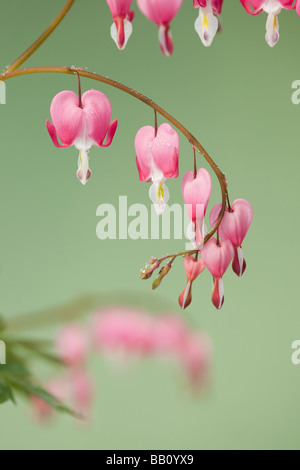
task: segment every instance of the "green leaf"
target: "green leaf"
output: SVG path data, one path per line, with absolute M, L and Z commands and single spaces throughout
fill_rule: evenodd
M 82 419 L 82 416 L 67 406 L 62 402 L 48 392 L 43 388 L 34 384 L 28 380 L 17 377 L 10 377 L 9 380 L 12 386 L 22 392 L 29 396 L 33 395 L 39 398 L 49 405 L 52 408 L 59 412 L 68 414 L 78 419 Z
M 5 381 L 0 379 L 0 404 L 2 404 L 10 400 L 11 401 L 16 404 L 15 400 L 11 386 L 6 382 Z
M 3 375 L 8 376 L 12 375 L 21 376 L 29 376 L 30 374 L 29 370 L 28 369 L 24 363 L 20 362 L 12 361 L 14 362 L 10 361 L 6 364 L 0 366 L 0 376 Z

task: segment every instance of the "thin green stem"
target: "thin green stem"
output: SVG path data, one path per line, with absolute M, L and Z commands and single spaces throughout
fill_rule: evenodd
M 10 65 L 3 71 L 5 72 L 9 72 L 13 71 L 17 69 L 37 50 L 46 40 L 58 26 L 67 14 L 70 9 L 76 0 L 67 0 L 66 4 L 60 12 L 48 27 L 37 40 Z
M 75 73 L 83 77 L 98 81 L 120 90 L 132 96 L 152 108 L 157 113 L 164 117 L 166 119 L 185 136 L 196 151 L 204 157 L 216 175 L 220 185 L 222 196 L 222 208 L 220 212 L 219 218 L 215 226 L 209 234 L 205 238 L 205 243 L 215 234 L 222 220 L 226 210 L 227 192 L 227 182 L 225 176 L 214 161 L 196 138 L 177 120 L 166 111 L 150 99 L 138 92 L 120 83 L 108 78 L 85 70 L 66 67 L 34 67 L 32 68 L 28 68 L 16 70 L 11 72 L 7 71 L 0 74 L 0 80 L 5 81 L 11 78 L 31 74 L 50 73 L 73 74 Z

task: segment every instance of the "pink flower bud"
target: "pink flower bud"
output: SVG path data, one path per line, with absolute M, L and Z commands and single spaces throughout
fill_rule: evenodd
M 87 333 L 81 325 L 69 324 L 60 330 L 56 337 L 55 344 L 58 356 L 67 366 L 72 366 L 84 363 L 88 353 L 89 347 Z
M 132 33 L 132 25 L 131 23 L 134 17 L 134 12 L 129 10 L 133 0 L 107 0 L 107 3 L 111 11 L 113 18 L 114 22 L 111 28 L 111 36 L 114 41 L 119 49 L 122 50 L 126 47 L 127 42 L 130 37 Z
M 146 126 L 140 129 L 137 134 L 135 140 L 136 158 L 136 162 L 139 174 L 140 181 L 144 182 L 148 182 L 152 181 L 153 183 L 149 191 L 149 195 L 153 203 L 158 214 L 162 214 L 169 199 L 169 192 L 165 182 L 167 178 L 178 178 L 178 172 L 179 137 L 177 133 L 169 124 L 165 123 L 158 128 L 157 134 L 155 137 L 155 129 L 151 126 Z
M 192 284 L 195 279 L 202 273 L 205 268 L 204 260 L 200 259 L 196 260 L 193 256 L 187 256 L 184 261 L 184 265 L 186 272 L 187 279 L 187 283 L 185 288 L 180 295 L 178 301 L 181 308 L 183 309 L 187 308 L 190 304 L 192 300 Z
M 79 98 L 76 93 L 69 91 L 62 91 L 55 96 L 51 104 L 50 112 L 53 123 L 47 121 L 46 125 L 50 136 L 55 146 L 65 148 L 74 145 L 79 151 L 79 161 L 77 175 L 83 185 L 91 178 L 91 172 L 89 168 L 89 162 L 88 151 L 94 145 L 100 147 L 108 147 L 112 142 L 117 126 L 117 119 L 110 123 L 111 115 L 111 106 L 107 97 L 99 91 L 95 90 L 90 90 L 83 94 L 80 108 Z M 62 143 L 59 143 L 58 136 Z
M 224 287 L 222 278 L 229 266 L 233 258 L 234 254 L 234 248 L 229 240 L 223 240 L 218 244 L 216 238 L 210 238 L 201 249 L 201 254 L 204 262 L 207 268 L 212 275 L 214 284 L 213 292 L 212 297 L 212 301 L 214 305 L 217 309 L 221 308 L 224 302 Z
M 233 244 L 235 251 L 232 267 L 234 271 L 238 276 L 242 276 L 246 268 L 246 263 L 243 257 L 242 248 L 241 246 L 251 224 L 253 217 L 253 210 L 251 204 L 247 201 L 243 199 L 236 199 L 231 206 L 231 211 L 227 208 L 223 219 L 219 227 L 219 233 L 222 240 L 228 239 Z M 217 223 L 222 205 L 218 203 L 212 210 L 210 214 L 210 223 L 213 228 Z
M 182 351 L 182 361 L 184 369 L 189 378 L 191 384 L 194 389 L 197 389 L 204 384 L 208 377 L 208 373 L 211 365 L 212 347 L 210 340 L 205 335 L 197 333 L 191 333 L 187 339 L 183 350 Z
M 173 52 L 173 45 L 172 36 L 170 32 L 170 23 L 174 18 L 178 12 L 182 4 L 183 0 L 137 0 L 137 4 L 141 11 L 149 20 L 158 25 L 159 29 L 159 41 L 161 50 L 164 55 L 167 56 L 171 55 Z
M 195 242 L 197 247 L 203 242 L 203 228 L 204 218 L 211 193 L 212 185 L 210 175 L 206 169 L 201 168 L 195 177 L 192 171 L 187 172 L 184 177 L 182 183 L 182 193 L 185 205 L 187 206 L 188 215 L 194 226 L 195 234 Z
M 31 405 L 34 416 L 37 421 L 47 423 L 54 413 L 54 409 L 44 401 L 40 398 L 32 394 L 31 399 Z M 65 399 L 67 391 L 66 388 L 66 384 L 64 380 L 60 379 L 53 379 L 47 383 L 44 387 L 46 391 L 52 395 L 58 400 L 62 401 Z
M 90 416 L 91 405 L 93 400 L 94 394 L 94 384 L 93 380 L 89 374 L 85 370 L 81 369 L 76 369 L 71 372 L 69 379 L 69 385 L 71 398 L 74 405 L 75 411 L 87 418 Z

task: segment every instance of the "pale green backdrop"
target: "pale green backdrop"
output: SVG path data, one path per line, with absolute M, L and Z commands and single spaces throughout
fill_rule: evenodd
M 112 77 L 142 92 L 163 106 L 191 130 L 226 172 L 231 198 L 244 197 L 253 202 L 254 222 L 243 248 L 249 268 L 241 281 L 231 273 L 225 278 L 226 299 L 224 307 L 219 313 L 210 305 L 211 280 L 206 272 L 196 286 L 192 307 L 182 314 L 211 336 L 214 346 L 212 391 L 203 397 L 193 398 L 177 373 L 153 361 L 139 364 L 124 374 L 115 373 L 100 359 L 94 359 L 91 366 L 97 381 L 97 394 L 92 424 L 78 427 L 67 417 L 62 417 L 50 427 L 41 427 L 30 420 L 27 406 L 7 404 L 0 409 L 0 449 L 82 448 L 118 449 L 300 448 L 300 368 L 291 363 L 291 343 L 300 337 L 299 284 L 299 135 L 300 107 L 291 103 L 291 83 L 300 77 L 299 56 L 300 20 L 294 11 L 280 14 L 281 40 L 272 51 L 264 42 L 266 16 L 254 18 L 247 15 L 237 0 L 224 0 L 223 32 L 208 50 L 203 47 L 193 28 L 196 15 L 190 0 L 186 0 L 172 27 L 176 49 L 172 58 L 165 59 L 158 49 L 156 28 L 137 11 L 133 35 L 125 51 L 120 53 L 110 38 L 111 15 L 104 0 L 77 0 L 71 12 L 47 43 L 28 61 L 27 65 L 76 65 Z M 108 94 L 113 108 L 113 116 L 119 118 L 119 128 L 113 145 L 107 150 L 93 149 L 91 153 L 92 180 L 83 188 L 75 177 L 77 152 L 74 148 L 59 150 L 54 147 L 45 129 L 51 98 L 62 89 L 76 90 L 76 79 L 70 76 L 38 75 L 12 79 L 7 84 L 7 104 L 0 107 L 1 137 L 0 196 L 0 310 L 8 316 L 65 302 L 80 293 L 118 289 L 149 293 L 151 285 L 138 280 L 139 270 L 149 256 L 182 249 L 180 241 L 99 241 L 96 236 L 96 207 L 102 203 L 117 203 L 119 195 L 127 195 L 129 203 L 148 202 L 147 185 L 139 182 L 135 166 L 134 137 L 139 127 L 153 122 L 153 114 L 147 107 L 116 90 L 83 79 L 83 90 L 94 86 Z M 1 2 L 0 54 L 2 67 L 8 64 L 38 36 L 63 5 L 62 0 L 14 0 Z M 185 282 L 184 270 L 178 265 L 161 288 L 160 294 L 177 308 L 177 297 Z M 180 164 L 181 175 L 192 167 L 190 148 L 182 137 Z M 181 201 L 180 183 L 179 179 L 169 183 L 172 202 Z M 210 205 L 219 200 L 219 188 L 214 178 L 214 192 Z

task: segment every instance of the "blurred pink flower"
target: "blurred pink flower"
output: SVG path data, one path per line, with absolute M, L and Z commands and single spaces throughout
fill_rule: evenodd
M 158 354 L 173 354 L 177 355 L 183 348 L 185 344 L 188 333 L 188 329 L 186 324 L 182 318 L 174 314 L 170 313 L 161 316 L 156 319 L 153 331 L 153 350 Z
M 61 329 L 58 333 L 55 339 L 55 346 L 57 353 L 59 357 L 65 364 L 69 366 L 73 366 L 84 363 L 87 357 L 89 350 L 89 340 L 86 329 L 83 325 L 77 324 L 68 324 Z
M 69 392 L 71 400 L 76 411 L 80 414 L 85 418 L 89 418 L 91 415 L 91 406 L 93 401 L 94 395 L 94 383 L 92 378 L 89 373 L 85 370 L 81 368 L 75 369 L 70 371 L 70 374 L 68 379 L 69 383 Z
M 95 345 L 98 350 L 110 352 L 133 353 L 145 354 L 150 352 L 153 348 L 153 323 L 152 319 L 149 315 L 142 311 L 135 309 L 123 307 L 109 307 L 94 314 L 92 318 L 92 334 L 94 338 Z
M 38 420 L 39 422 L 43 422 L 47 423 L 52 417 L 54 413 L 54 409 L 44 401 L 40 398 L 32 394 L 31 399 L 31 407 L 33 412 L 34 418 Z M 58 400 L 63 401 L 66 397 L 66 393 L 67 389 L 66 387 L 66 383 L 64 379 L 57 378 L 51 380 L 47 383 L 46 383 L 44 387 L 46 391 L 52 395 Z
M 185 347 L 182 352 L 182 363 L 185 373 L 186 373 L 193 388 L 197 389 L 204 385 L 208 377 L 210 371 L 212 352 L 212 347 L 211 342 L 208 337 L 200 333 L 191 333 L 188 338 L 185 344 Z

